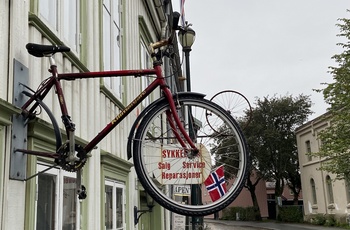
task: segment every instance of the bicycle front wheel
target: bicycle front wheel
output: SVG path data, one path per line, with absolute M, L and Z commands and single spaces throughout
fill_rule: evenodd
M 174 125 L 167 101 L 161 102 L 144 117 L 136 133 L 133 148 L 134 165 L 140 181 L 147 193 L 165 208 L 176 213 L 189 216 L 205 216 L 221 210 L 230 204 L 238 195 L 242 189 L 248 174 L 249 155 L 244 137 L 237 123 L 230 114 L 216 104 L 203 98 L 187 95 L 176 98 L 177 106 L 177 112 L 183 124 L 199 150 L 197 154 L 189 152 L 190 147 L 180 145 L 174 134 L 178 130 Z M 208 124 L 208 116 L 210 116 L 210 124 Z

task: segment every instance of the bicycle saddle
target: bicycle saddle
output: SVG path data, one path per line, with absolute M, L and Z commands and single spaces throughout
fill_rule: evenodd
M 62 45 L 44 45 L 32 43 L 28 43 L 26 46 L 26 48 L 28 51 L 28 53 L 36 57 L 39 57 L 50 56 L 58 52 L 69 52 L 70 50 L 70 48 L 66 46 Z

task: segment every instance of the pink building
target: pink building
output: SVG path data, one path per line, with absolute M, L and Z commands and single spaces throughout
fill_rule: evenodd
M 265 180 L 260 180 L 257 186 L 256 187 L 256 194 L 261 214 L 262 218 L 266 218 L 265 219 L 269 217 L 268 213 L 267 196 L 266 184 Z M 253 206 L 251 195 L 247 188 L 243 188 L 241 192 L 238 196 L 229 206 L 230 207 L 249 207 Z M 209 194 L 208 196 L 204 196 L 202 201 L 205 203 L 206 202 L 211 202 Z M 251 175 L 251 179 L 254 183 L 255 179 L 255 175 Z M 214 214 L 206 217 L 207 218 L 214 218 Z M 220 218 L 222 215 L 222 211 L 220 211 L 219 216 Z

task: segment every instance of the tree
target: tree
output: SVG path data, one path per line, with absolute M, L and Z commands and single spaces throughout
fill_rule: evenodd
M 340 28 L 340 34 L 337 35 L 341 37 L 346 41 L 338 44 L 340 46 L 344 49 L 343 53 L 335 55 L 331 58 L 339 65 L 335 67 L 329 67 L 333 78 L 333 83 L 323 83 L 327 86 L 322 90 L 326 103 L 331 107 L 327 108 L 329 112 L 330 126 L 320 133 L 319 137 L 322 143 L 320 152 L 314 154 L 317 156 L 326 157 L 330 160 L 324 162 L 322 169 L 336 174 L 338 179 L 350 179 L 350 165 L 348 164 L 350 157 L 350 78 L 350 19 L 339 19 L 340 23 L 336 25 Z
M 254 169 L 254 167 L 253 165 L 250 171 L 250 177 L 248 177 L 246 183 L 245 187 L 247 188 L 250 193 L 253 205 L 254 213 L 255 220 L 258 221 L 262 220 L 260 209 L 255 191 L 256 191 L 256 187 L 263 177 L 260 174 L 258 170 Z
M 299 162 L 298 160 L 293 164 L 288 165 L 289 167 L 288 166 L 286 170 L 287 174 L 287 185 L 289 188 L 293 193 L 293 203 L 294 205 L 298 205 L 299 200 L 299 196 L 301 189 L 301 179 L 299 167 Z
M 246 127 L 244 131 L 249 147 L 252 158 L 253 165 L 259 172 L 265 180 L 275 181 L 275 195 L 276 199 L 281 196 L 286 182 L 296 188 L 299 186 L 295 179 L 299 174 L 299 169 L 296 139 L 294 131 L 296 128 L 304 123 L 312 112 L 310 109 L 311 105 L 311 101 L 309 96 L 301 95 L 295 97 L 289 95 L 278 97 L 275 96 L 271 98 L 265 97 L 256 101 L 256 106 L 252 111 L 252 118 L 250 122 Z

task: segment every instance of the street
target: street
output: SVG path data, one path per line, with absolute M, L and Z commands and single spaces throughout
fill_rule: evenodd
M 206 226 L 205 230 L 238 230 L 265 230 L 266 228 L 253 227 L 247 226 L 243 226 L 229 225 L 218 223 L 207 223 Z
M 338 230 L 342 228 L 331 227 L 319 226 L 318 225 L 302 224 L 282 223 L 270 221 L 257 222 L 233 221 L 216 220 L 210 219 L 205 219 L 204 222 L 205 222 L 206 230 L 270 230 L 307 230 Z

